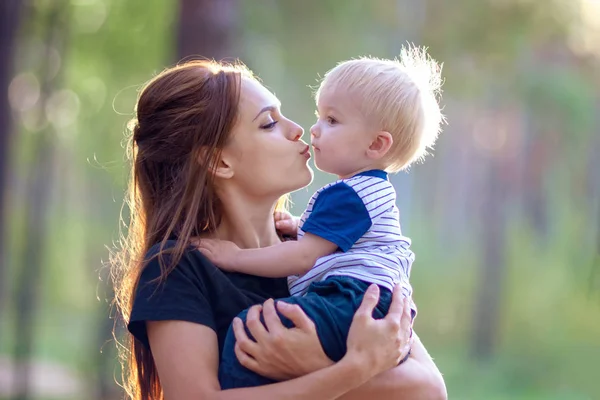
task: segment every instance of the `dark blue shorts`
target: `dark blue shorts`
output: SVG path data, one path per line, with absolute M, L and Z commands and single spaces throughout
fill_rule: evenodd
M 305 296 L 295 296 L 280 300 L 292 304 L 298 304 L 309 317 L 314 321 L 319 339 L 325 352 L 330 359 L 337 362 L 345 355 L 347 337 L 354 314 L 359 307 L 369 284 L 354 278 L 339 276 L 311 284 Z M 234 352 L 235 337 L 230 326 L 225 342 L 219 370 L 219 378 L 222 389 L 259 386 L 275 382 L 270 379 L 259 375 L 247 369 L 240 364 Z M 373 313 L 373 317 L 377 319 L 382 318 L 387 315 L 392 299 L 392 293 L 384 288 L 380 288 L 380 300 Z M 292 327 L 293 323 L 283 315 L 279 314 L 283 324 L 288 327 Z M 246 321 L 247 310 L 238 315 L 242 320 Z

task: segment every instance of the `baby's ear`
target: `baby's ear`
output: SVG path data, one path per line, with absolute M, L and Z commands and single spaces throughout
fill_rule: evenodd
M 378 160 L 382 158 L 387 154 L 391 147 L 393 143 L 393 137 L 389 132 L 385 131 L 379 131 L 374 134 L 373 139 L 367 151 L 367 156 L 374 160 Z

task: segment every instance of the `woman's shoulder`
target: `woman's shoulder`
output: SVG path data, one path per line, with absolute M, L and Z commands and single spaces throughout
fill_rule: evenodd
M 148 284 L 160 286 L 160 283 L 168 285 L 184 285 L 195 286 L 197 289 L 206 290 L 208 286 L 214 285 L 213 281 L 224 277 L 218 273 L 218 269 L 213 263 L 192 246 L 185 246 L 179 256 L 177 253 L 177 248 L 178 244 L 177 240 L 168 240 L 165 242 L 157 243 L 151 246 L 146 253 L 143 260 L 144 265 L 139 280 L 140 285 Z
M 217 324 L 213 313 L 212 292 L 218 284 L 218 274 L 214 273 L 217 268 L 199 253 L 195 256 L 193 248 L 186 248 L 180 258 L 174 263 L 173 257 L 177 248 L 177 241 L 171 240 L 166 242 L 153 245 L 147 250 L 144 261 L 145 264 L 138 279 L 128 325 L 129 331 L 145 345 L 149 346 L 145 322 L 150 321 L 181 320 L 204 325 L 216 330 Z
M 176 249 L 179 242 L 177 239 L 173 238 L 165 241 L 158 242 L 150 246 L 145 255 L 145 258 L 148 260 L 156 256 L 161 253 L 163 253 L 163 256 L 168 257 Z M 195 250 L 191 245 L 186 245 L 184 248 L 184 255 Z
M 287 289 L 287 280 L 283 278 L 268 278 L 238 273 L 233 273 L 222 271 L 199 251 L 192 246 L 186 247 L 178 261 L 172 265 L 174 252 L 177 246 L 177 240 L 168 240 L 163 244 L 159 243 L 152 246 L 146 253 L 146 265 L 140 278 L 140 285 L 149 284 L 153 287 L 158 282 L 162 282 L 168 286 L 191 286 L 203 293 L 210 299 L 219 298 L 210 294 L 226 292 L 235 298 L 237 294 L 251 298 L 256 302 L 262 301 L 270 297 L 286 297 L 290 294 Z

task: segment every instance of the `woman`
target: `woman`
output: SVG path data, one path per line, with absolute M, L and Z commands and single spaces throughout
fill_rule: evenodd
M 136 107 L 137 118 L 132 124 L 132 170 L 130 186 L 130 226 L 122 248 L 113 258 L 116 300 L 131 333 L 124 385 L 132 399 L 362 399 L 368 396 L 379 398 L 446 398 L 442 377 L 416 337 L 412 345 L 412 355 L 406 363 L 393 368 L 403 356 L 410 332 L 410 320 L 397 293 L 387 318 L 375 321 L 370 314 L 379 297 L 375 286 L 368 291 L 351 327 L 346 357 L 334 364 L 324 355 L 312 323 L 299 308 L 278 303 L 278 310 L 294 322 L 295 328 L 284 328 L 277 316 L 272 298 L 289 296 L 285 280 L 223 273 L 189 245 L 194 238 L 210 237 L 229 240 L 244 248 L 270 246 L 280 240 L 274 227 L 273 215 L 283 196 L 310 183 L 313 174 L 307 165 L 307 145 L 301 141 L 302 128 L 281 115 L 278 100 L 242 66 L 225 66 L 214 62 L 194 61 L 165 71 L 152 80 L 141 93 Z M 221 391 L 217 377 L 219 356 L 228 327 L 234 317 L 245 308 L 263 302 L 248 312 L 247 327 L 257 341 L 249 340 L 239 320 L 234 321 L 237 341 L 236 354 L 245 367 L 282 382 L 267 386 Z M 261 307 L 264 315 L 264 326 L 260 319 Z

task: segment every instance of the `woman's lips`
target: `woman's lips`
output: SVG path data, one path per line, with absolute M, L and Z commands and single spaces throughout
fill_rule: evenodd
M 300 154 L 304 156 L 308 159 L 311 157 L 310 152 L 310 146 L 307 145 L 303 151 Z

